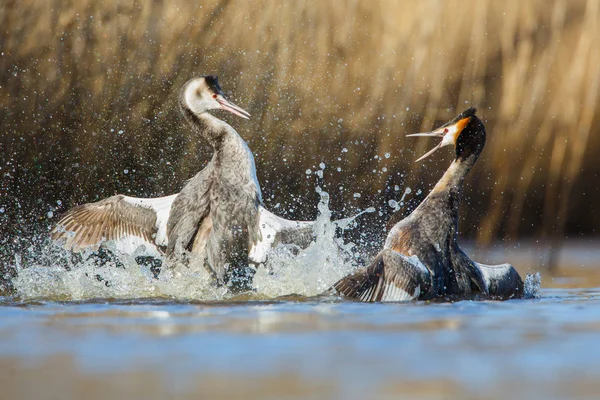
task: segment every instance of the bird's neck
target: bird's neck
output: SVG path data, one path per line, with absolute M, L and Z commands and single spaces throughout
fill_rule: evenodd
M 193 112 L 186 107 L 182 107 L 187 121 L 191 125 L 193 129 L 200 133 L 211 145 L 215 152 L 211 162 L 219 166 L 218 171 L 221 184 L 230 184 L 248 191 L 248 194 L 257 198 L 259 202 L 262 202 L 262 198 L 260 186 L 257 179 L 254 159 L 252 153 L 243 139 L 230 125 L 206 112 L 198 114 Z
M 466 176 L 473 166 L 475 160 L 473 158 L 463 159 L 455 159 L 424 201 L 431 197 L 446 196 L 455 195 L 460 197 L 464 180 Z
M 196 113 L 187 107 L 182 106 L 183 113 L 186 120 L 191 127 L 209 142 L 209 143 L 215 150 L 219 150 L 223 146 L 224 142 L 237 139 L 243 141 L 234 129 L 230 125 L 206 112 L 200 113 Z
M 448 239 L 456 239 L 458 230 L 458 221 L 459 207 L 464 179 L 474 164 L 476 157 L 465 159 L 455 159 L 429 194 L 412 214 L 417 215 L 422 215 L 435 216 L 436 225 L 434 231 L 444 236 L 449 235 Z M 439 241 L 445 238 L 439 237 Z

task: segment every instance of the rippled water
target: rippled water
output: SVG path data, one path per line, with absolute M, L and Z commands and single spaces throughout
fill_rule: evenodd
M 597 378 L 600 367 L 600 289 L 543 289 L 541 299 L 486 302 L 371 304 L 343 302 L 335 298 L 290 298 L 279 301 L 180 302 L 160 300 L 65 302 L 22 302 L 7 298 L 0 299 L 0 386 L 8 398 L 189 398 L 413 398 L 597 398 L 600 388 Z

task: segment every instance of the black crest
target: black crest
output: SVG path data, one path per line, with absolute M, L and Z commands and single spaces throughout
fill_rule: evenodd
M 466 118 L 471 117 L 475 117 L 476 115 L 475 116 L 477 109 L 476 107 L 470 107 L 445 124 L 441 127 L 449 126 L 454 124 L 460 120 Z
M 469 108 L 461 113 L 455 120 L 456 121 L 466 118 L 470 118 L 470 121 L 459 135 L 456 141 L 456 157 L 462 159 L 466 159 L 474 154 L 476 160 L 483 149 L 486 141 L 486 131 L 483 122 L 475 115 L 476 109 L 474 108 Z
M 471 107 L 465 110 L 455 118 L 456 121 L 469 117 L 474 117 L 477 111 L 477 108 L 475 107 Z
M 208 75 L 204 76 L 205 81 L 209 89 L 215 93 L 221 93 L 222 91 L 218 83 L 218 77 L 215 75 Z

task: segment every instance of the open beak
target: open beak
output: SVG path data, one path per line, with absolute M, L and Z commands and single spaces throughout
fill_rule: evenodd
M 463 118 L 452 124 L 443 126 L 431 132 L 419 133 L 407 135 L 407 137 L 437 137 L 442 138 L 442 141 L 428 152 L 415 161 L 418 162 L 428 157 L 440 148 L 450 145 L 455 145 L 458 137 L 470 120 L 470 117 L 466 118 Z
M 221 109 L 227 110 L 228 111 L 243 118 L 248 119 L 249 119 L 250 115 L 249 113 L 236 105 L 232 103 L 219 94 L 218 96 L 217 94 L 216 100 L 219 104 Z

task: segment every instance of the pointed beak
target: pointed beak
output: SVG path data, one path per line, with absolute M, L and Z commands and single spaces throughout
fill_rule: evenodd
M 226 99 L 221 94 L 217 95 L 216 100 L 219 104 L 221 109 L 227 110 L 228 111 L 243 118 L 248 119 L 249 119 L 250 115 L 249 113 L 231 102 Z
M 455 145 L 458 137 L 470 120 L 470 117 L 461 119 L 453 124 L 441 127 L 433 131 L 429 132 L 419 133 L 407 135 L 407 137 L 437 137 L 442 138 L 442 141 L 428 152 L 415 161 L 418 162 L 428 157 L 440 148 L 450 145 Z

